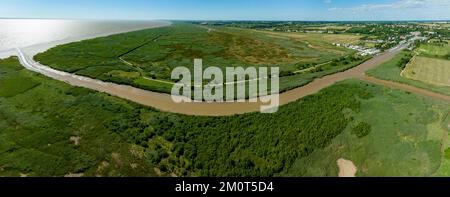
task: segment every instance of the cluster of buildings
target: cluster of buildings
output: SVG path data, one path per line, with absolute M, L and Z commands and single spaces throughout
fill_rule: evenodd
M 335 46 L 342 47 L 340 46 L 345 47 L 354 50 L 358 51 L 358 54 L 362 56 L 375 55 L 381 52 L 381 50 L 376 48 L 369 48 L 361 46 L 356 45 L 346 44 L 333 43 Z
M 386 43 L 396 43 L 400 45 L 407 44 L 405 43 L 409 43 L 410 47 L 408 48 L 414 48 L 413 43 L 417 41 L 425 41 L 429 38 L 422 36 L 422 33 L 418 31 L 414 31 L 416 32 L 411 32 L 407 35 L 404 35 L 400 37 L 400 39 L 399 43 L 393 41 L 391 40 L 396 40 L 396 37 L 390 37 L 386 40 L 388 41 L 380 40 L 367 40 L 363 42 L 368 42 L 377 44 Z M 379 54 L 382 50 L 374 47 L 373 48 L 356 45 L 346 44 L 333 43 L 335 46 L 344 47 L 354 50 L 358 51 L 358 54 L 363 56 Z

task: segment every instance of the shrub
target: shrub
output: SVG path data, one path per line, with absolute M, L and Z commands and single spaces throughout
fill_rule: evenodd
M 449 148 L 445 150 L 445 157 L 446 159 L 450 159 L 450 148 Z
M 359 123 L 359 124 L 352 128 L 352 134 L 357 136 L 358 138 L 362 138 L 370 134 L 370 133 L 372 129 L 370 124 L 363 122 Z

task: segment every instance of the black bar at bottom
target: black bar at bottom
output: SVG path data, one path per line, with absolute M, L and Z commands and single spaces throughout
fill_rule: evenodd
M 312 194 L 316 195 L 323 194 L 327 195 L 338 194 L 343 194 L 363 195 L 368 194 L 375 195 L 398 194 L 402 195 L 423 193 L 428 195 L 436 193 L 448 194 L 450 191 L 450 178 L 0 178 L 0 192 L 3 194 L 7 193 L 16 194 L 57 194 L 60 196 L 67 194 L 73 195 L 90 194 L 106 194 L 125 195 L 127 196 L 141 194 L 147 195 L 164 194 L 193 194 L 198 195 L 209 194 L 260 194 L 264 195 L 269 194 Z M 209 190 L 205 191 L 206 186 Z

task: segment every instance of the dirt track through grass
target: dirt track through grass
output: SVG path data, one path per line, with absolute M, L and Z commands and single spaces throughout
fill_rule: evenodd
M 375 78 L 373 77 L 365 76 L 359 79 L 379 85 L 385 86 L 390 88 L 403 90 L 412 93 L 424 96 L 433 98 L 438 100 L 450 102 L 450 96 L 445 95 L 434 92 L 419 88 L 409 85 L 399 83 Z

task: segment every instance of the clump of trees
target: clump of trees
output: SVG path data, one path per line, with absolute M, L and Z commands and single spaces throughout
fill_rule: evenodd
M 449 148 L 445 150 L 445 154 L 444 154 L 446 159 L 450 159 L 450 148 Z
M 298 70 L 303 70 L 311 67 L 315 65 L 314 64 L 308 63 L 301 63 L 296 66 Z
M 397 64 L 398 67 L 402 69 L 404 69 L 406 66 L 410 61 L 413 57 L 414 56 L 410 53 L 406 53 L 408 54 L 405 54 Z
M 372 129 L 371 125 L 365 122 L 361 122 L 352 128 L 351 133 L 359 138 L 361 138 L 365 137 L 370 134 Z
M 349 57 L 344 57 L 333 60 L 331 64 L 332 66 L 347 65 L 351 63 L 356 61 L 360 61 L 364 59 L 360 56 L 347 56 Z

